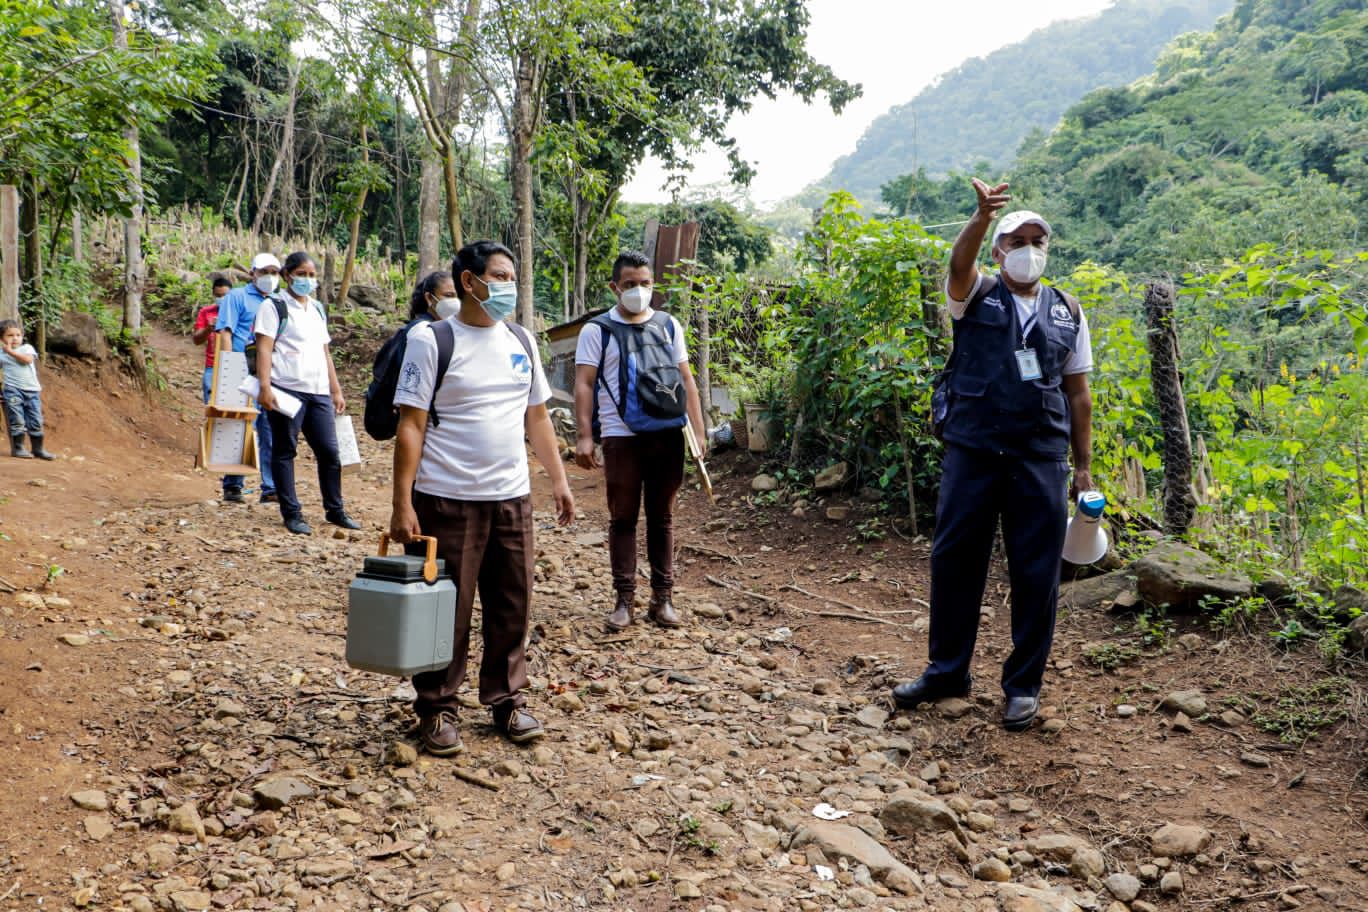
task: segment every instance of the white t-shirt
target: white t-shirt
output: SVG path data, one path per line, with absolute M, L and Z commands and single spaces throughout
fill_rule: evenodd
M 35 360 L 27 364 L 22 363 L 0 348 L 0 385 L 8 386 L 13 389 L 29 392 L 40 392 L 41 388 L 37 373 L 37 350 L 30 344 L 26 343 L 19 346 L 17 351 Z
M 429 323 L 409 336 L 394 399 L 395 404 L 427 410 L 434 405 L 440 424 L 428 424 L 415 484 L 416 490 L 431 495 L 464 501 L 499 501 L 528 496 L 530 489 L 524 427 L 526 409 L 547 402 L 551 391 L 538 357 L 529 362 L 527 352 L 513 333 L 526 331 L 509 323 L 477 328 L 452 317 L 445 321 L 455 329 L 452 358 L 433 404 L 432 396 L 438 363 L 437 342 Z
M 311 297 L 302 302 L 286 294 L 287 314 L 284 330 L 280 332 L 278 312 L 271 300 L 263 301 L 258 310 L 253 329 L 254 333 L 272 338 L 274 342 L 271 364 L 270 382 L 272 386 L 290 391 L 327 396 L 330 390 L 327 354 L 325 350 L 331 339 L 320 305 Z
M 1073 352 L 1066 361 L 1061 373 L 1067 375 L 1090 372 L 1093 368 L 1090 332 L 1086 314 L 1080 306 L 1079 327 Z M 1019 325 L 1028 330 L 1037 318 L 1038 296 L 1026 297 L 1011 293 L 1016 303 Z M 953 319 L 961 319 L 967 311 L 968 304 L 980 290 L 985 276 L 979 273 L 971 290 L 964 300 L 955 300 L 946 288 L 947 307 Z
M 577 365 L 591 365 L 598 369 L 601 352 L 603 356 L 602 382 L 596 383 L 596 393 L 602 437 L 629 437 L 635 435 L 622 420 L 615 402 L 619 392 L 618 381 L 620 366 L 618 347 L 615 339 L 598 326 L 584 326 L 579 334 L 575 361 Z M 673 329 L 673 363 L 678 364 L 688 361 L 687 345 L 683 328 L 678 320 L 671 314 L 670 319 Z M 609 313 L 612 321 L 627 324 L 615 305 Z M 608 341 L 607 352 L 602 352 L 605 335 Z M 648 320 L 654 312 L 649 307 L 646 312 Z

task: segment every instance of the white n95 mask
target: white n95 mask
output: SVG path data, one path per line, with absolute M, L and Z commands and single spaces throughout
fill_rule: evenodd
M 1004 258 L 1003 267 L 1007 275 L 1015 281 L 1022 284 L 1033 284 L 1039 280 L 1045 271 L 1047 260 L 1047 253 L 1039 248 L 1028 245 L 1009 251 Z
M 637 286 L 623 292 L 621 296 L 621 302 L 624 309 L 631 314 L 640 314 L 649 306 L 652 295 L 652 288 L 645 286 Z

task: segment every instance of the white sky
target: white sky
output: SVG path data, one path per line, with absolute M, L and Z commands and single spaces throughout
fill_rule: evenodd
M 1023 40 L 1029 33 L 1056 21 L 1095 14 L 1111 5 L 1112 0 L 1048 0 L 1038 3 L 1004 0 L 806 0 L 811 17 L 807 46 L 816 59 L 831 66 L 839 77 L 863 84 L 863 95 L 835 116 L 823 100 L 809 106 L 793 96 L 758 100 L 750 112 L 734 118 L 731 127 L 743 155 L 756 166 L 758 172 L 750 187 L 751 200 L 763 208 L 795 194 L 827 172 L 835 159 L 852 151 L 868 124 L 891 107 L 909 101 L 938 76 L 967 60 Z M 630 202 L 663 202 L 670 197 L 662 188 L 668 175 L 658 161 L 650 158 L 624 190 L 623 199 Z M 694 188 L 727 180 L 726 156 L 710 147 L 697 154 L 686 184 Z

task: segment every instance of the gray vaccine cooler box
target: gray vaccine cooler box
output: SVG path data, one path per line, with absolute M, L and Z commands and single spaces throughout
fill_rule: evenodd
M 436 559 L 436 539 L 426 536 L 415 539 L 426 544 L 426 557 L 403 555 L 387 556 L 389 536 L 382 536 L 378 556 L 366 557 L 362 570 L 350 585 L 346 648 L 346 662 L 353 668 L 400 677 L 446 668 L 452 660 L 457 590 L 450 578 L 445 575 L 444 562 Z

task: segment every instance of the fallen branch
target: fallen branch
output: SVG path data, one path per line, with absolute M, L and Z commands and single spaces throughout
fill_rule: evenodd
M 12 593 L 18 591 L 18 587 L 4 578 L 0 576 L 0 586 L 4 587 L 6 592 Z M 4 899 L 1 896 L 0 899 Z
M 741 559 L 732 554 L 703 546 L 685 543 L 678 546 L 682 550 L 686 550 L 712 557 L 729 561 L 735 565 L 741 566 L 743 563 Z
M 707 582 L 777 606 L 786 610 L 821 617 L 844 619 L 890 626 L 897 626 L 894 622 L 865 614 L 859 614 L 846 612 L 820 611 L 792 605 L 774 597 L 747 589 L 737 584 L 711 576 L 706 576 Z M 786 586 L 782 588 L 797 588 Z
M 4 894 L 0 894 L 0 902 L 4 901 L 18 889 L 21 883 L 20 879 L 15 881 L 15 882 Z
M 816 600 L 824 601 L 862 613 L 868 610 L 861 606 L 832 597 L 812 592 L 792 583 L 781 586 L 780 589 L 794 591 Z
M 453 773 L 456 778 L 471 784 L 496 792 L 501 790 L 500 784 L 477 773 L 466 770 L 460 767 L 453 767 Z

